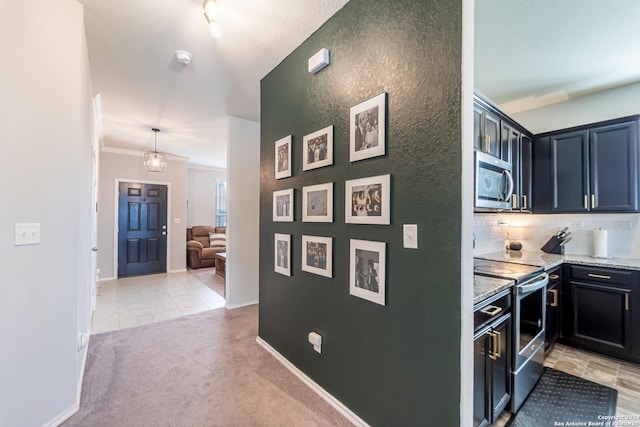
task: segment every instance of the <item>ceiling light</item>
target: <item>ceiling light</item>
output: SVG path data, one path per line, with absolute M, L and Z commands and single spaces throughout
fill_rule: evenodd
M 203 6 L 205 13 L 210 20 L 214 20 L 217 19 L 218 15 L 218 5 L 216 1 L 212 0 L 206 0 Z
M 208 24 L 208 30 L 210 35 L 214 38 L 218 38 L 222 37 L 222 29 L 216 20 L 218 16 L 219 7 L 217 1 L 218 0 L 205 0 L 203 4 L 204 14 L 206 20 Z
M 151 129 L 154 133 L 154 152 L 149 151 L 144 153 L 144 167 L 146 171 L 153 172 L 162 172 L 166 171 L 167 165 L 167 158 L 166 154 L 157 151 L 157 134 L 160 130 L 156 128 Z
M 222 29 L 220 25 L 216 22 L 215 21 L 211 21 L 208 25 L 209 34 L 214 38 L 221 38 L 222 36 Z

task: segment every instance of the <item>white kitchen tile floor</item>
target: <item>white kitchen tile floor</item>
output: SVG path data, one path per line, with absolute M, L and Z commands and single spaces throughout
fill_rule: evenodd
M 629 415 L 640 416 L 640 366 L 624 362 L 604 356 L 559 344 L 556 344 L 545 360 L 545 366 L 553 368 L 616 389 L 618 393 L 617 400 L 616 415 Z M 495 427 L 503 427 L 509 421 L 510 415 L 507 411 L 501 418 L 491 426 Z
M 224 298 L 187 272 L 150 275 L 118 279 L 100 282 L 98 287 L 96 308 L 92 321 L 92 334 L 100 333 L 178 317 L 189 314 L 193 314 L 204 311 L 224 307 L 226 303 Z

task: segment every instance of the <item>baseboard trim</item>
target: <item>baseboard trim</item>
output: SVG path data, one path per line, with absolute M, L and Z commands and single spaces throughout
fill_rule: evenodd
M 98 280 L 98 282 L 101 282 L 113 280 L 117 279 L 114 277 L 100 277 Z
M 182 269 L 170 270 L 169 269 L 168 273 L 176 273 L 185 272 L 188 270 L 185 268 Z
M 227 302 L 227 305 L 225 307 L 226 309 L 231 310 L 245 307 L 257 304 L 259 303 L 259 300 L 255 300 L 235 305 L 229 305 Z
M 256 337 L 256 342 L 279 361 L 283 365 L 306 385 L 313 391 L 340 413 L 355 426 L 360 427 L 370 427 L 367 423 L 336 398 L 324 389 L 300 370 L 260 337 Z
M 79 377 L 77 385 L 76 396 L 76 401 L 73 406 L 46 424 L 44 424 L 48 427 L 56 427 L 60 425 L 69 418 L 80 410 L 80 405 L 82 386 L 85 370 L 90 342 L 89 341 L 83 350 L 82 360 Z

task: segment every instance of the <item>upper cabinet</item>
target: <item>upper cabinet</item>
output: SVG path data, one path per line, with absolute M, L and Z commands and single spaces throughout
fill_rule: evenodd
M 503 160 L 508 161 L 509 159 L 503 157 L 503 151 L 500 138 L 500 118 L 494 113 L 485 108 L 476 101 L 474 104 L 474 147 L 475 149 L 492 155 Z
M 589 212 L 639 212 L 638 141 L 639 118 L 627 118 L 599 124 L 546 134 L 536 140 L 534 147 L 536 212 L 570 213 Z
M 511 200 L 511 211 L 520 212 L 530 212 L 532 207 L 532 138 L 528 132 L 499 110 L 476 94 L 474 98 L 474 149 L 491 155 L 511 164 L 511 170 L 514 185 Z

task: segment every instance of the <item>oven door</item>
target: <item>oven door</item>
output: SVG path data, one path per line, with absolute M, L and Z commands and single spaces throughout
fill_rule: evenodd
M 489 209 L 511 209 L 511 200 L 513 188 L 513 180 L 511 174 L 511 164 L 494 157 L 481 152 L 476 151 L 475 168 L 475 207 Z
M 544 343 L 546 315 L 546 291 L 548 283 L 548 276 L 545 272 L 530 280 L 515 287 L 516 292 L 515 299 L 515 330 L 514 343 L 516 347 L 516 352 L 515 369 L 521 367 Z

